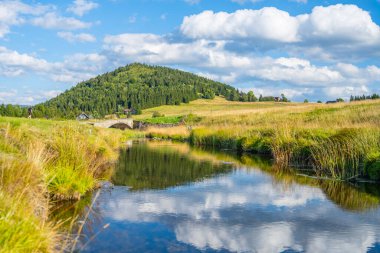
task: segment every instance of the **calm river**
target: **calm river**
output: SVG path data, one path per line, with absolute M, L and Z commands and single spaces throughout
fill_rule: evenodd
M 120 152 L 120 157 L 111 180 L 114 186 L 105 187 L 78 203 L 61 216 L 74 211 L 83 218 L 89 213 L 77 246 L 78 251 L 85 252 L 275 252 L 380 252 L 380 186 L 372 184 L 351 185 L 329 181 L 324 181 L 298 176 L 291 172 L 285 173 L 276 172 L 268 160 L 253 156 L 244 155 L 240 156 L 219 152 L 208 152 L 191 148 L 187 145 L 161 142 L 134 143 Z M 88 208 L 93 201 L 92 210 Z

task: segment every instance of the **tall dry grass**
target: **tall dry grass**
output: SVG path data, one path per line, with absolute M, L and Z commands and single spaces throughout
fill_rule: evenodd
M 122 144 L 123 132 L 111 129 L 97 129 L 74 122 L 58 122 L 43 120 L 33 120 L 6 118 L 0 118 L 0 252 L 53 252 L 59 250 L 65 239 L 59 231 L 59 225 L 48 220 L 50 209 L 53 203 L 52 199 L 77 199 L 96 187 L 98 183 L 106 173 L 112 162 L 117 160 L 117 149 Z

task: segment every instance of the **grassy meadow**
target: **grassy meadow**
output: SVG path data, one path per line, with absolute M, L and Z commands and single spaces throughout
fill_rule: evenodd
M 21 119 L 0 117 L 0 252 L 50 252 L 62 250 L 65 245 L 65 235 L 60 234 L 59 224 L 53 222 L 48 219 L 50 209 L 56 201 L 72 199 L 78 199 L 86 193 L 98 187 L 100 180 L 105 177 L 109 167 L 118 158 L 118 149 L 121 145 L 123 140 L 130 137 L 131 132 L 124 132 L 114 129 L 98 129 L 72 121 L 57 121 Z
M 290 103 L 254 102 L 243 102 L 229 101 L 221 97 L 216 97 L 212 100 L 208 99 L 199 99 L 186 104 L 176 105 L 166 105 L 143 110 L 141 115 L 135 115 L 133 118 L 137 120 L 143 120 L 151 118 L 154 112 L 158 112 L 168 117 L 171 116 L 181 116 L 185 115 L 192 114 L 203 117 L 207 117 L 243 114 L 245 114 L 257 111 L 268 110 L 275 108 L 290 107 L 297 107 L 298 105 L 294 103 Z
M 217 98 L 213 100 L 199 100 L 179 106 L 163 106 L 146 110 L 137 118 L 142 119 L 150 117 L 156 111 L 169 117 L 192 115 L 200 116 L 201 120 L 172 128 L 149 128 L 146 132 L 147 136 L 165 139 L 188 140 L 195 146 L 210 146 L 225 149 L 231 149 L 272 155 L 277 165 L 283 168 L 291 166 L 306 166 L 312 168 L 318 176 L 346 180 L 355 178 L 359 176 L 365 176 L 373 180 L 380 180 L 380 100 L 347 103 L 327 104 L 307 103 L 277 103 L 271 102 L 249 103 L 233 102 L 227 101 L 222 98 Z

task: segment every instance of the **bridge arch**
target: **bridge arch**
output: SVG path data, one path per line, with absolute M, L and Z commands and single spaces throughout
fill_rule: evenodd
M 133 129 L 133 127 L 129 127 L 131 126 L 125 123 L 118 122 L 118 123 L 112 125 L 108 128 L 115 128 L 123 130 L 128 129 Z
M 133 129 L 133 119 L 129 118 L 125 119 L 112 120 L 97 122 L 93 124 L 95 127 L 108 128 L 114 128 L 125 129 L 130 128 L 128 129 Z

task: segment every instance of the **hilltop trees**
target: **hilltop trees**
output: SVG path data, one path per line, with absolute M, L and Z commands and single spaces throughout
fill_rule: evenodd
M 281 101 L 284 102 L 290 102 L 290 100 L 283 94 L 281 94 Z
M 102 116 L 116 112 L 121 108 L 127 108 L 134 109 L 135 112 L 140 112 L 144 109 L 162 105 L 178 105 L 181 103 L 187 103 L 199 98 L 212 99 L 216 96 L 222 95 L 231 100 L 236 101 L 240 100 L 241 95 L 236 89 L 231 86 L 186 72 L 163 67 L 140 64 L 136 63 L 119 68 L 112 72 L 104 74 L 80 83 L 76 86 L 53 99 L 42 104 L 35 106 L 34 110 L 36 115 L 42 116 L 66 118 L 75 118 L 76 115 L 82 112 L 91 114 L 95 112 Z
M 341 102 L 345 102 L 346 101 L 342 98 L 338 98 L 337 100 L 336 98 L 336 102 L 341 103 Z
M 253 91 L 249 91 L 247 94 L 248 100 L 250 102 L 256 102 L 258 100 L 256 96 L 254 95 Z
M 369 100 L 380 99 L 380 95 L 375 93 L 371 95 L 367 95 L 367 96 L 363 94 L 362 96 L 355 96 L 351 95 L 350 100 L 350 101 L 354 101 Z
M 0 116 L 20 117 L 28 116 L 27 115 L 27 107 L 23 107 L 16 105 L 9 105 L 11 104 L 6 105 L 2 104 L 0 107 Z

